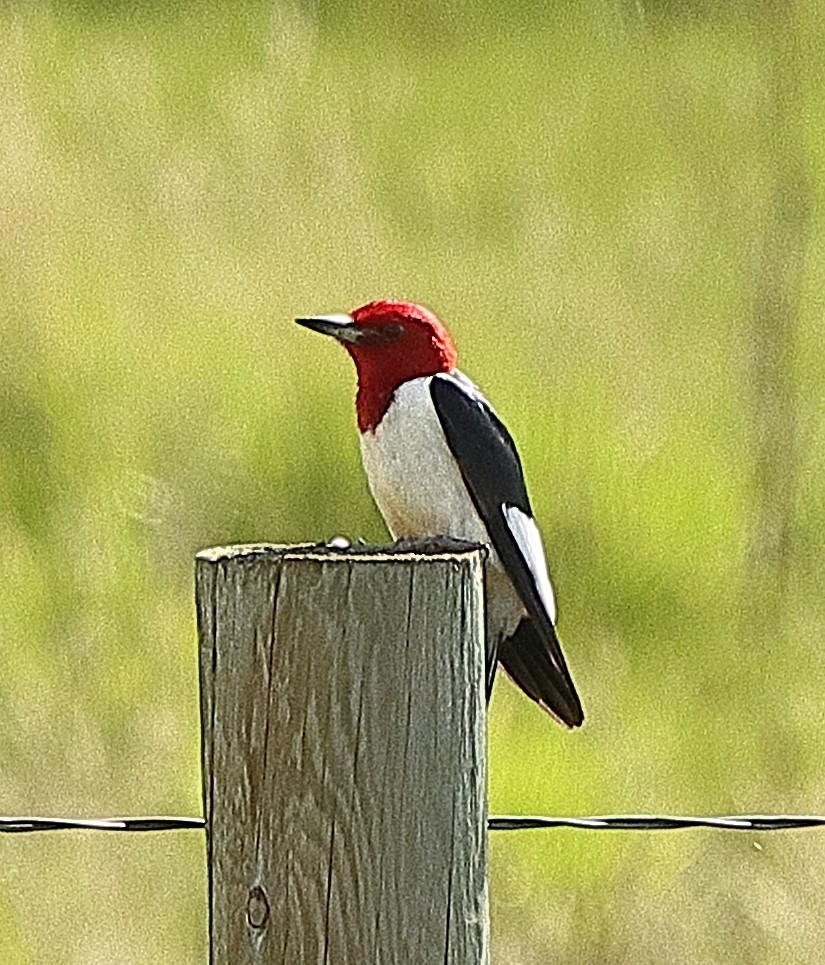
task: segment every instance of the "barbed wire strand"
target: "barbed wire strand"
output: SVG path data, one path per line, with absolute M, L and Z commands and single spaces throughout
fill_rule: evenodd
M 189 829 L 202 829 L 206 826 L 204 819 L 199 817 L 180 817 L 155 816 L 151 817 L 119 817 L 91 819 L 26 817 L 0 817 L 0 832 L 11 833 L 65 830 L 126 831 L 138 832 Z
M 691 828 L 705 828 L 741 831 L 764 831 L 785 830 L 825 826 L 825 817 L 804 815 L 737 815 L 712 817 L 633 815 L 606 815 L 582 817 L 507 816 L 490 816 L 487 827 L 491 830 L 520 830 L 563 827 L 592 830 L 671 830 Z
M 561 827 L 588 830 L 670 830 L 694 828 L 740 831 L 770 831 L 800 829 L 825 826 L 825 816 L 799 815 L 738 815 L 714 817 L 636 815 L 615 815 L 568 817 L 503 815 L 488 817 L 488 830 L 503 831 L 557 828 Z M 195 829 L 205 829 L 205 820 L 199 817 L 150 816 L 146 817 L 119 817 L 90 819 L 26 817 L 0 817 L 0 833 L 15 833 L 68 830 L 119 831 L 141 832 Z

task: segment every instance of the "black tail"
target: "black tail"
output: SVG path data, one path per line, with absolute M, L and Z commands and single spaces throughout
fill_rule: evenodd
M 498 661 L 509 677 L 533 700 L 560 722 L 571 728 L 582 725 L 584 717 L 581 704 L 569 674 L 561 672 L 551 657 L 551 646 L 560 651 L 554 628 L 548 621 L 547 625 L 552 636 L 552 642 L 544 641 L 535 624 L 529 617 L 525 617 L 519 624 L 514 634 L 499 645 Z M 488 676 L 488 699 L 494 675 L 494 670 Z

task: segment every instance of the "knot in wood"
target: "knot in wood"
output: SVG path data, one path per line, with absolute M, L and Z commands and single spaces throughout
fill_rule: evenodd
M 249 891 L 247 903 L 247 910 L 246 914 L 248 924 L 255 929 L 261 929 L 266 925 L 270 912 L 270 907 L 268 899 L 263 889 L 260 886 L 256 886 Z

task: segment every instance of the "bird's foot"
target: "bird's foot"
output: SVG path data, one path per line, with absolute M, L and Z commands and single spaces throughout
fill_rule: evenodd
M 395 550 L 401 552 L 411 552 L 423 554 L 431 554 L 467 551 L 480 545 L 471 541 L 444 534 L 422 537 L 405 536 L 396 540 L 392 545 Z

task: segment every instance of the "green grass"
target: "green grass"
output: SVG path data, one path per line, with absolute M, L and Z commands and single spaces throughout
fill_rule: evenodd
M 51 4 L 31 1 L 0 6 L 0 438 L 0 811 L 11 814 L 196 813 L 200 807 L 192 553 L 223 541 L 385 537 L 359 471 L 349 359 L 290 323 L 301 312 L 347 310 L 375 296 L 407 296 L 437 309 L 457 336 L 463 367 L 484 386 L 519 442 L 560 596 L 562 636 L 589 715 L 583 732 L 566 735 L 502 682 L 490 711 L 490 809 L 538 813 L 822 811 L 823 478 L 822 219 L 825 103 L 819 95 L 825 35 L 815 3 L 798 5 L 801 90 L 784 108 L 804 151 L 814 212 L 789 364 L 796 427 L 793 542 L 781 615 L 768 622 L 757 590 L 774 572 L 749 551 L 758 500 L 751 354 L 757 256 L 769 221 L 771 184 L 794 145 L 771 135 L 773 57 L 787 55 L 765 4 L 643 5 L 606 0 L 509 8 L 418 2 L 396 18 L 377 2 L 355 8 L 278 3 Z M 539 832 L 493 837 L 490 854 L 495 963 L 819 962 L 822 942 L 823 839 L 814 832 L 780 836 Z M 123 839 L 65 835 L 0 839 L 0 948 L 9 963 L 173 963 L 205 961 L 203 852 L 197 834 Z

